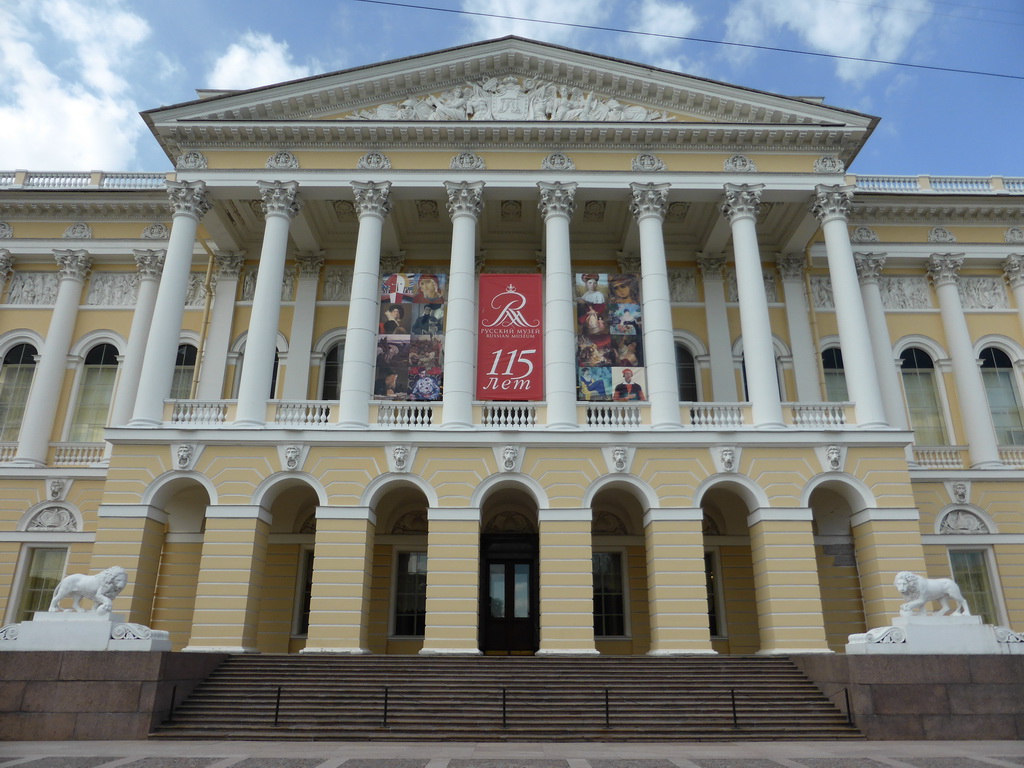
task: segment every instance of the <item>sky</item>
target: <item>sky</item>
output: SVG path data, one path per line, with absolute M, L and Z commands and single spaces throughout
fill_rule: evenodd
M 194 99 L 196 89 L 244 89 L 423 53 L 512 34 L 783 95 L 823 97 L 827 104 L 882 117 L 881 124 L 848 171 L 860 174 L 1024 177 L 1024 0 L 394 0 L 409 7 L 353 0 L 0 0 L 0 170 L 168 171 L 173 167 L 137 113 Z M 819 54 L 897 62 L 915 67 L 849 61 Z M 1006 75 L 1011 77 L 936 71 L 934 67 Z M 803 55 L 723 43 L 802 51 L 818 55 Z M 561 24 L 529 22 L 494 16 L 511 16 Z

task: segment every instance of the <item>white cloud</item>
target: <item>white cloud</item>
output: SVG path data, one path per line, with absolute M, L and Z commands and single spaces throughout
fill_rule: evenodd
M 131 167 L 144 126 L 137 113 L 139 107 L 128 94 L 128 82 L 117 73 L 117 66 L 132 58 L 151 30 L 143 19 L 123 9 L 120 0 L 55 0 L 44 2 L 12 0 L 0 8 L 0 64 L 4 73 L 4 88 L 0 92 L 0 167 L 42 170 L 120 170 Z M 57 54 L 65 56 L 61 61 L 49 60 Z
M 313 72 L 310 67 L 294 63 L 286 42 L 277 42 L 269 35 L 249 31 L 243 34 L 239 42 L 231 44 L 223 55 L 217 59 L 207 79 L 210 88 L 229 90 L 252 88 L 310 76 Z
M 462 10 L 471 12 L 493 14 L 497 16 L 511 16 L 517 19 L 533 19 L 570 24 L 599 25 L 608 21 L 612 3 L 608 0 L 462 0 Z M 475 39 L 488 39 L 513 35 L 571 46 L 586 30 L 555 24 L 541 24 L 509 19 L 480 16 L 468 16 L 467 20 L 471 28 L 471 36 Z
M 690 6 L 677 0 L 642 0 L 629 28 L 636 32 L 647 32 L 678 37 L 692 36 L 700 26 L 700 18 Z M 645 62 L 664 69 L 681 70 L 690 68 L 686 58 L 679 54 L 686 46 L 686 42 L 668 37 L 648 35 L 631 35 L 623 42 L 639 52 Z
M 776 29 L 787 29 L 812 50 L 836 55 L 886 60 L 899 60 L 906 53 L 914 36 L 929 20 L 932 0 L 906 0 L 898 8 L 872 0 L 824 3 L 819 0 L 737 0 L 726 19 L 727 39 L 743 43 L 766 44 L 774 40 Z M 835 62 L 837 76 L 846 81 L 853 82 L 867 78 L 882 71 L 880 66 L 849 61 Z M 734 51 L 733 55 L 743 57 Z

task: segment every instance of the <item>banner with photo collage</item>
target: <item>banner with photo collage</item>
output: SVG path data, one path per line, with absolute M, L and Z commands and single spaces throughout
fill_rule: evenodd
M 577 342 L 578 400 L 583 401 L 646 401 L 645 387 L 642 312 L 639 274 L 621 274 L 579 273 L 575 275 L 575 292 L 577 313 Z
M 375 372 L 374 397 L 378 400 L 438 401 L 442 399 L 444 319 L 446 306 L 446 274 L 392 273 L 382 277 Z

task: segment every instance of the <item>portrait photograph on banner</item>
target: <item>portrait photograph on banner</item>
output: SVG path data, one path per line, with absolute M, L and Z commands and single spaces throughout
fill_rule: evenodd
M 375 370 L 374 397 L 381 400 L 406 400 L 437 401 L 443 397 L 443 349 L 447 275 L 441 274 L 393 273 L 382 276 L 378 324 L 377 351 Z
M 481 274 L 479 280 L 479 307 L 476 396 L 478 400 L 497 401 L 527 401 L 544 399 L 543 378 L 543 321 L 542 276 L 537 274 L 514 275 L 504 274 L 491 275 Z
M 575 275 L 574 295 L 576 300 L 577 368 L 578 399 L 582 401 L 646 401 L 643 388 L 645 383 L 641 295 L 639 276 L 633 274 L 580 273 Z

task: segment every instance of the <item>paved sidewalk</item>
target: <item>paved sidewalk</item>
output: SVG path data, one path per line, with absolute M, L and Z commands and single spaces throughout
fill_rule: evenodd
M 980 768 L 1024 766 L 1024 742 L 1006 741 L 849 742 L 661 743 L 449 743 L 307 742 L 226 742 L 81 741 L 75 742 L 11 742 L 0 744 L 0 768 L 210 768 L 460 768 L 780 768 Z

